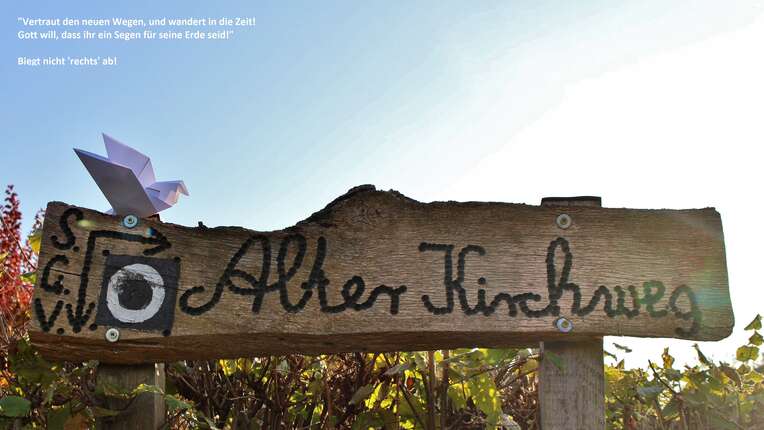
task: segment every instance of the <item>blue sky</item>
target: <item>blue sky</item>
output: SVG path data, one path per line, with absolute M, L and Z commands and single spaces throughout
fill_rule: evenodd
M 107 204 L 71 149 L 76 147 L 103 154 L 102 131 L 151 155 L 159 180 L 184 179 L 192 195 L 162 214 L 164 220 L 182 224 L 239 225 L 262 230 L 286 227 L 310 214 L 353 186 L 365 183 L 398 190 L 418 200 L 494 200 L 536 204 L 547 195 L 602 195 L 605 206 L 659 208 L 717 206 L 725 224 L 733 299 L 740 328 L 762 308 L 756 244 L 762 235 L 754 229 L 763 205 L 757 199 L 758 163 L 755 148 L 762 140 L 762 4 L 756 1 L 727 2 L 597 1 L 565 2 L 366 2 L 254 2 L 250 1 L 188 2 L 33 1 L 9 3 L 2 8 L 4 35 L 0 40 L 3 102 L 0 106 L 0 184 L 15 183 L 27 215 L 53 199 L 104 210 Z M 17 40 L 17 17 L 186 17 L 255 16 L 256 27 L 237 30 L 230 41 L 101 41 L 59 42 Z M 36 68 L 16 66 L 16 56 L 109 55 L 120 58 L 113 68 Z M 731 340 L 706 347 L 711 351 L 731 351 L 745 336 L 738 330 Z M 624 341 L 654 355 L 667 341 Z M 565 177 L 550 177 L 549 166 L 563 166 Z

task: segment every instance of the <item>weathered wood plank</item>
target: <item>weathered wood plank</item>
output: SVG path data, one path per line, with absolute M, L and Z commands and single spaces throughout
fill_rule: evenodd
M 294 227 L 265 234 L 235 227 L 192 228 L 142 219 L 134 229 L 123 226 L 122 219 L 53 201 L 47 208 L 34 307 L 33 342 L 49 357 L 74 360 L 89 358 L 121 363 L 295 352 L 308 353 L 454 348 L 474 345 L 489 346 L 531 345 L 541 340 L 573 340 L 605 335 L 646 336 L 714 340 L 728 336 L 733 326 L 720 215 L 714 210 L 643 210 L 575 207 L 556 208 L 500 203 L 420 203 L 396 193 L 358 187 Z M 568 317 L 576 329 L 563 334 L 553 324 L 559 316 Z M 121 336 L 115 344 L 103 340 L 107 328 L 118 327 Z M 562 212 L 570 216 L 571 225 L 561 229 L 555 220 Z

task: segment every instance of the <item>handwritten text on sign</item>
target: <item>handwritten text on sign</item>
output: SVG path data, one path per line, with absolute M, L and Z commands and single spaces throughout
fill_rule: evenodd
M 122 362 L 287 352 L 412 349 L 481 345 L 490 346 L 515 345 L 551 338 L 617 334 L 622 335 L 717 339 L 726 336 L 733 327 L 719 215 L 714 210 L 656 211 L 572 207 L 551 208 L 493 203 L 419 203 L 399 195 L 363 188 L 340 198 L 299 225 L 280 232 L 260 233 L 237 228 L 188 228 L 143 219 L 137 228 L 124 228 L 120 218 L 52 202 L 47 212 L 34 309 L 38 330 L 32 338 L 47 353 Z M 573 227 L 564 230 L 554 225 L 555 216 L 564 211 L 574 219 Z M 104 339 L 104 331 L 113 327 L 122 331 L 119 342 L 110 345 Z M 558 317 L 569 318 L 575 329 L 563 334 L 554 325 Z

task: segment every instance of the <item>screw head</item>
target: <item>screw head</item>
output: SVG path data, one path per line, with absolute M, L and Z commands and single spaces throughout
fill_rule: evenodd
M 568 229 L 572 224 L 572 218 L 567 214 L 564 213 L 559 215 L 556 218 L 556 224 L 559 228 L 564 229 Z
M 120 334 L 119 330 L 115 328 L 109 328 L 105 333 L 105 339 L 109 342 L 116 342 L 119 340 Z
M 554 321 L 555 328 L 556 327 L 560 332 L 564 333 L 568 333 L 572 331 L 573 329 L 573 323 L 565 317 L 561 317 Z
M 131 214 L 125 216 L 122 221 L 123 226 L 127 228 L 133 228 L 138 225 L 139 220 L 137 216 Z

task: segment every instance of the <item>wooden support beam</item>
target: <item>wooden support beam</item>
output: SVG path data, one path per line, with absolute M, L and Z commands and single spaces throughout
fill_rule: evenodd
M 122 411 L 117 416 L 100 418 L 97 422 L 97 429 L 102 430 L 155 429 L 161 428 L 165 421 L 165 404 L 161 394 L 145 393 L 139 395 L 132 401 L 111 397 L 105 397 L 106 409 Z M 164 363 L 135 365 L 113 365 L 101 363 L 97 370 L 97 384 L 102 387 L 117 387 L 122 391 L 130 391 L 142 384 L 153 385 L 165 390 L 165 372 Z
M 601 430 L 605 428 L 605 404 L 604 381 L 603 342 L 601 338 L 587 341 L 569 342 L 543 342 L 542 350 L 546 357 L 542 359 L 539 375 L 539 401 L 541 430 Z M 554 353 L 556 363 L 547 357 Z
M 604 380 L 603 343 L 602 337 L 594 337 L 590 339 L 571 342 L 560 341 L 552 342 L 541 342 L 542 361 L 539 371 L 539 396 L 540 422 L 542 430 L 600 430 L 605 428 L 605 403 Z M 576 198 L 547 198 L 542 200 L 542 206 L 574 206 L 601 207 L 601 199 L 597 197 Z M 570 329 L 569 333 L 575 332 L 575 326 L 565 326 L 564 330 Z

